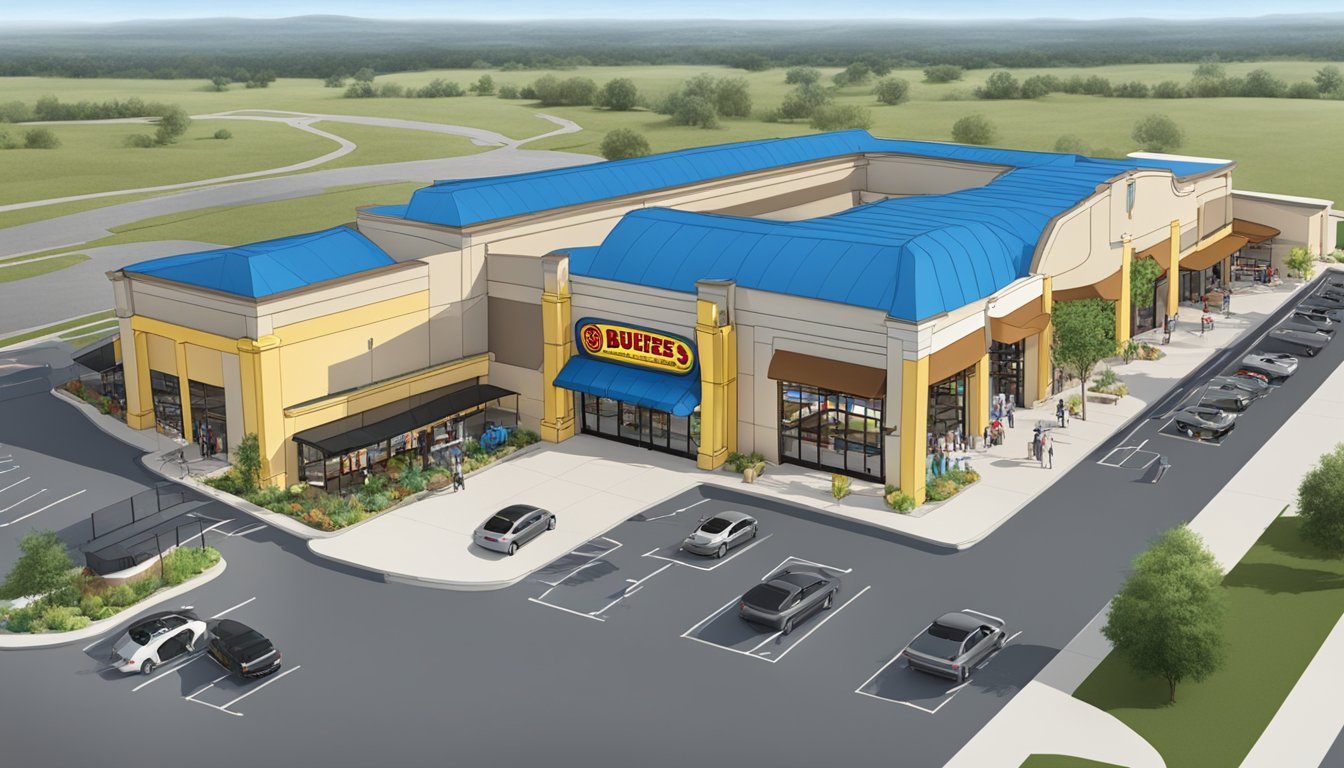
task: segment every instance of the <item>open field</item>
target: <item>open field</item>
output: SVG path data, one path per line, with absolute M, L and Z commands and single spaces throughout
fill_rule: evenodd
M 1220 768 L 1239 765 L 1264 730 L 1344 611 L 1344 562 L 1326 558 L 1298 538 L 1299 517 L 1277 519 L 1223 582 L 1228 599 L 1227 662 L 1223 669 L 1202 683 L 1184 682 L 1177 687 L 1177 704 L 1167 704 L 1167 685 L 1163 680 L 1137 677 L 1115 653 L 1108 656 L 1075 692 L 1076 697 L 1114 715 L 1151 743 L 1170 766 Z
M 107 310 L 88 315 L 74 318 L 51 325 L 0 339 L 0 349 L 16 344 L 63 331 L 78 329 L 82 332 L 85 327 L 101 327 L 104 322 L 114 318 L 115 310 Z
M 466 137 L 424 131 L 325 121 L 319 121 L 313 124 L 318 129 L 341 136 L 359 145 L 355 151 L 328 163 L 318 166 L 317 170 L 462 156 L 483 152 L 491 148 L 475 145 Z
M 0 283 L 21 280 L 57 271 L 89 260 L 89 256 L 82 254 L 66 254 L 57 256 L 4 266 L 0 266 Z

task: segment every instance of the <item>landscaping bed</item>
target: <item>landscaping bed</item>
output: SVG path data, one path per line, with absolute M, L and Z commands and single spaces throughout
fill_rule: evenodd
M 124 423 L 126 419 L 125 413 L 118 401 L 103 395 L 84 385 L 80 379 L 73 379 L 61 385 L 60 389 L 70 393 L 95 407 L 104 415 L 110 415 L 120 420 Z
M 1166 681 L 1137 676 L 1116 653 L 1109 654 L 1075 692 L 1075 696 L 1115 716 L 1152 744 L 1170 766 L 1221 768 L 1240 764 L 1268 725 L 1344 611 L 1344 562 L 1325 556 L 1299 538 L 1300 517 L 1276 519 L 1222 583 L 1227 596 L 1226 664 L 1205 682 L 1182 682 L 1179 703 L 1171 705 Z

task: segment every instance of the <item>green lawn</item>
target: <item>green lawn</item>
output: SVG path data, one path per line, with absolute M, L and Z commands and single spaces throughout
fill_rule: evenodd
M 77 339 L 88 336 L 102 336 L 113 330 L 117 329 L 119 324 L 117 320 L 111 318 L 111 320 L 100 322 L 94 324 L 76 328 L 59 334 L 58 338 L 64 340 Z
M 77 201 L 5 212 L 0 212 L 0 229 L 16 226 L 103 207 L 145 199 L 168 193 L 142 193 L 136 194 Z
M 470 155 L 491 149 L 476 145 L 464 137 L 424 131 L 326 121 L 320 121 L 313 124 L 318 129 L 341 136 L 357 144 L 357 149 L 349 154 L 313 169 L 318 170 Z
M 0 349 L 19 343 L 58 332 L 87 326 L 113 318 L 115 314 L 114 310 L 108 310 L 67 320 L 47 326 L 4 338 L 0 338 Z
M 82 254 L 67 254 L 0 267 L 0 283 L 16 281 L 54 272 L 89 260 L 89 256 Z
M 1136 677 L 1116 654 L 1109 655 L 1075 693 L 1076 697 L 1114 715 L 1150 742 L 1170 765 L 1185 768 L 1222 768 L 1239 765 L 1274 715 L 1344 611 L 1344 562 L 1326 559 L 1298 538 L 1299 518 L 1278 518 L 1223 582 L 1229 599 L 1227 665 L 1204 683 L 1184 683 L 1177 688 L 1177 705 L 1167 705 L 1167 686 L 1163 680 Z
M 1021 764 L 1020 768 L 1122 768 L 1111 764 L 1098 762 L 1071 756 L 1047 754 L 1032 754 Z

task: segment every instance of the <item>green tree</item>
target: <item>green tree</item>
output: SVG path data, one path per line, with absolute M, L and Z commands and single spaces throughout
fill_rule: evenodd
M 908 81 L 900 78 L 887 77 L 878 81 L 874 89 L 874 94 L 880 103 L 891 105 L 901 104 L 908 100 L 910 85 Z
M 806 83 L 798 86 L 786 96 L 779 110 L 779 118 L 786 120 L 808 119 L 821 106 L 830 102 L 833 98 L 830 91 L 818 83 Z
M 356 80 L 344 91 L 343 98 L 371 98 L 376 95 L 376 91 L 373 85 L 370 81 Z
M 229 79 L 223 76 L 214 76 L 210 81 L 207 87 L 211 90 L 217 92 L 227 91 L 230 83 Z
M 1168 683 L 1170 703 L 1176 703 L 1176 685 L 1187 679 L 1202 681 L 1221 668 L 1225 657 L 1225 596 L 1222 590 L 1223 571 L 1197 534 L 1184 525 L 1165 531 L 1152 546 L 1133 561 L 1130 575 L 1111 604 L 1107 622 L 1101 632 L 1136 672 L 1160 677 Z
M 1147 151 L 1162 152 L 1179 148 L 1183 144 L 1184 134 L 1178 125 L 1168 116 L 1161 114 L 1152 114 L 1137 121 L 1132 132 L 1132 139 Z
M 796 66 L 787 70 L 785 74 L 785 80 L 786 84 L 795 85 L 802 85 L 816 83 L 820 81 L 822 74 L 820 70 L 812 67 Z
M 702 96 L 696 95 L 694 96 L 684 96 L 678 100 L 675 110 L 670 117 L 673 124 L 695 126 L 708 129 L 718 127 L 718 115 L 712 102 Z
M 925 82 L 932 84 L 946 83 L 961 80 L 963 76 L 964 71 L 962 67 L 956 65 L 946 64 L 942 64 L 929 67 L 923 70 Z
M 615 78 L 604 84 L 597 97 L 596 104 L 607 109 L 615 111 L 626 111 L 635 109 L 638 104 L 638 91 L 634 81 L 628 78 Z
M 958 143 L 976 145 L 986 145 L 992 143 L 996 136 L 996 130 L 993 124 L 985 117 L 979 114 L 973 114 L 962 117 L 955 122 L 952 128 L 952 140 Z
M 1147 98 L 1150 93 L 1150 87 L 1144 83 L 1137 81 L 1131 81 L 1115 86 L 1112 95 L 1118 98 Z
M 1309 250 L 1305 247 L 1292 247 L 1284 262 L 1287 269 L 1298 274 L 1304 280 L 1310 280 L 1315 270 L 1315 259 Z
M 988 77 L 984 86 L 976 89 L 976 96 L 983 99 L 998 100 L 1019 98 L 1021 91 L 1020 85 L 1016 78 L 1009 72 L 1004 69 L 993 73 Z
M 521 96 L 519 87 L 513 84 L 507 83 L 499 85 L 498 92 L 498 97 L 502 99 L 517 99 Z
M 1086 387 L 1097 364 L 1116 352 L 1115 322 L 1114 304 L 1101 299 L 1084 299 L 1073 301 L 1058 301 L 1053 303 L 1052 320 L 1054 328 L 1053 357 L 1056 364 L 1081 381 L 1082 419 L 1086 420 Z
M 46 530 L 33 530 L 22 536 L 18 545 L 22 553 L 9 572 L 0 588 L 0 599 L 11 600 L 22 597 L 45 595 L 66 585 L 69 581 L 70 573 L 75 566 L 68 553 L 66 546 L 54 532 Z
M 368 67 L 363 67 L 355 72 L 353 79 L 358 82 L 372 82 L 376 75 L 373 69 Z
M 832 77 L 834 82 L 838 87 L 863 85 L 868 81 L 871 75 L 871 69 L 867 63 L 861 62 L 856 62 L 851 64 L 844 70 Z
M 488 74 L 483 74 L 478 78 L 477 82 L 469 86 L 469 90 L 480 96 L 487 96 L 494 95 L 495 91 L 495 85 L 492 76 Z
M 1214 80 L 1223 80 L 1226 76 L 1225 70 L 1222 64 L 1218 62 L 1217 58 L 1213 57 L 1200 63 L 1193 72 L 1193 77 Z
M 237 473 L 243 491 L 246 495 L 255 492 L 260 485 L 261 467 L 261 454 L 258 438 L 255 433 L 246 433 L 239 443 L 234 456 L 234 468 Z
M 1157 280 L 1163 272 L 1162 267 L 1152 258 L 1134 259 L 1131 264 L 1130 279 L 1130 290 L 1133 306 L 1139 308 L 1148 308 L 1154 304 L 1154 291 Z
M 752 103 L 748 81 L 742 77 L 730 78 L 725 77 L 718 81 L 714 90 L 713 104 L 719 115 L 727 117 L 750 117 Z
M 1180 83 L 1170 80 L 1160 82 L 1153 87 L 1151 93 L 1153 98 L 1167 99 L 1182 98 L 1186 96 L 1186 90 Z
M 1318 91 L 1323 94 L 1335 94 L 1344 93 L 1344 74 L 1337 65 L 1326 65 L 1317 71 L 1313 78 Z
M 1057 79 L 1052 76 L 1045 76 L 1037 75 L 1026 78 L 1022 83 L 1019 92 L 1020 97 L 1024 99 L 1033 99 L 1040 98 L 1047 95 L 1053 91 L 1051 80 L 1055 80 L 1055 85 L 1059 85 Z
M 1305 99 L 1317 99 L 1321 95 L 1314 83 L 1307 81 L 1300 81 L 1289 86 L 1285 94 L 1286 98 Z
M 346 75 L 339 73 L 334 73 L 324 79 L 323 84 L 325 88 L 341 88 L 345 86 Z
M 1304 540 L 1320 548 L 1334 557 L 1344 557 L 1344 444 L 1339 444 L 1332 451 L 1321 456 L 1316 465 L 1306 473 L 1299 485 L 1297 499 L 1297 511 L 1301 518 L 1300 535 Z
M 650 145 L 643 135 L 631 129 L 625 128 L 619 128 L 607 133 L 601 144 L 600 150 L 603 157 L 609 160 L 618 160 L 646 156 L 651 153 Z
M 872 124 L 872 116 L 870 110 L 857 105 L 847 104 L 827 104 L 819 107 L 814 111 L 810 121 L 810 126 L 816 130 L 825 131 L 830 131 L 852 129 L 869 129 Z
M 1087 155 L 1091 152 L 1090 146 L 1079 136 L 1072 134 L 1067 134 L 1058 138 L 1054 146 L 1054 152 Z
M 1241 95 L 1246 97 L 1263 98 L 1276 98 L 1283 97 L 1287 91 L 1287 84 L 1282 80 L 1276 77 L 1266 69 L 1258 68 L 1247 74 L 1241 90 Z
M 165 145 L 175 143 L 179 137 L 185 133 L 191 124 L 191 119 L 187 112 L 180 107 L 174 106 L 166 110 L 159 120 L 154 140 L 160 145 Z
M 53 149 L 57 148 L 61 145 L 61 141 L 51 129 L 44 127 L 40 127 L 27 130 L 24 135 L 24 147 L 30 149 Z

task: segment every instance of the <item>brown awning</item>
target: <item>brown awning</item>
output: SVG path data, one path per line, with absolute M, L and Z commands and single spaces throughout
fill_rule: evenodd
M 1075 288 L 1061 290 L 1057 289 L 1053 290 L 1052 297 L 1054 301 L 1069 301 L 1093 298 L 1098 298 L 1110 301 L 1117 301 L 1120 297 L 1122 283 L 1121 278 L 1121 272 L 1118 268 L 1113 274 L 1094 284 Z
M 1246 237 L 1235 235 L 1229 235 L 1212 244 L 1196 251 L 1182 258 L 1180 264 L 1181 269 L 1196 271 L 1204 270 L 1222 261 L 1246 245 L 1248 241 Z
M 983 329 L 978 329 L 950 345 L 933 353 L 929 363 L 929 383 L 933 384 L 943 380 L 977 363 L 985 354 L 987 350 Z
M 1280 235 L 1281 231 L 1273 227 L 1244 220 L 1234 218 L 1232 224 L 1232 231 L 1234 235 L 1245 237 L 1250 244 L 1259 244 L 1269 239 Z
M 1172 239 L 1168 238 L 1156 244 L 1134 254 L 1134 259 L 1152 258 L 1156 260 L 1161 264 L 1165 264 L 1169 256 Z
M 775 380 L 805 384 L 832 391 L 873 399 L 886 397 L 886 370 L 817 357 L 789 351 L 774 351 L 768 370 L 768 377 Z
M 991 334 L 994 341 L 1010 344 L 1016 343 L 1045 329 L 1050 321 L 1050 315 L 1041 309 L 1041 302 L 1034 300 L 1003 317 L 990 318 Z

